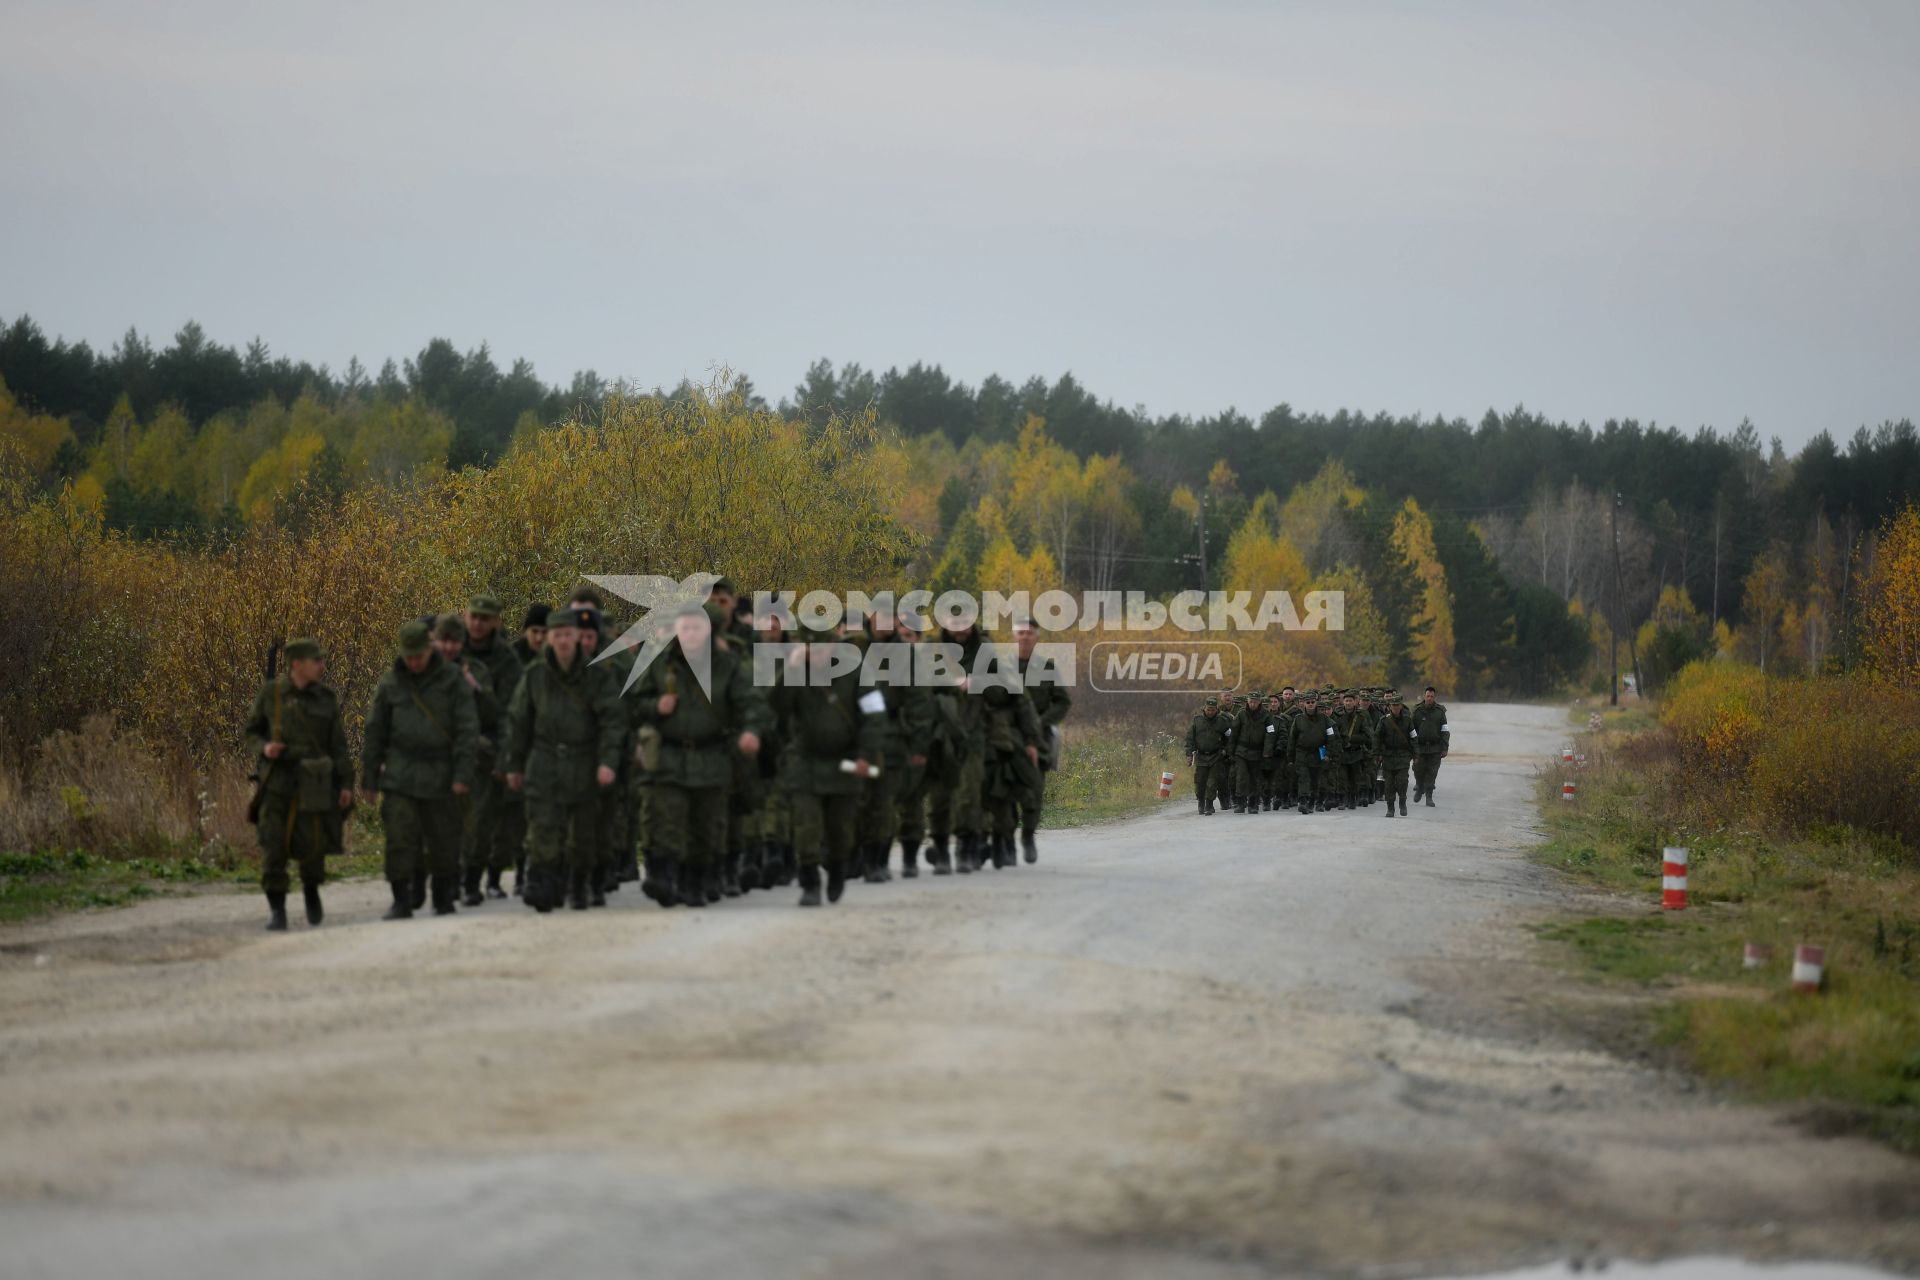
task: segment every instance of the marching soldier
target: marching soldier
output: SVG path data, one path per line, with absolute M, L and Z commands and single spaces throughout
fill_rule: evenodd
M 894 837 L 901 827 L 901 804 L 912 757 L 918 755 L 924 765 L 921 743 L 930 731 L 934 712 L 931 691 L 913 682 L 910 664 L 903 669 L 898 649 L 894 658 L 895 680 L 863 683 L 863 690 L 879 693 L 887 703 L 882 735 L 884 746 L 879 775 L 865 781 L 858 818 L 860 867 L 868 884 L 891 881 L 888 865 Z M 882 645 L 905 644 L 889 597 L 883 597 L 870 615 L 866 631 L 856 638 L 856 643 Z M 903 875 L 908 875 L 912 858 L 910 853 L 903 860 Z
M 880 690 L 862 690 L 859 670 L 850 670 L 827 679 L 811 670 L 814 663 L 827 661 L 825 654 L 808 646 L 837 640 L 837 630 L 800 627 L 793 658 L 805 683 L 781 683 L 771 691 L 783 746 L 780 775 L 789 793 L 793 836 L 798 856 L 802 907 L 822 906 L 821 872 L 826 872 L 825 902 L 837 902 L 842 895 L 854 849 L 861 783 L 871 777 L 883 758 L 886 705 Z
M 1329 744 L 1329 755 L 1337 760 L 1335 772 L 1339 782 L 1339 794 L 1344 797 L 1344 808 L 1355 809 L 1361 804 L 1363 795 L 1371 795 L 1373 783 L 1372 775 L 1368 771 L 1368 759 L 1372 738 L 1372 729 L 1354 691 L 1343 691 L 1340 708 L 1332 718 L 1334 734 Z
M 741 655 L 712 643 L 725 618 L 716 605 L 684 605 L 672 618 L 674 638 L 642 675 L 626 701 L 638 735 L 645 735 L 637 762 L 649 773 L 647 806 L 650 827 L 644 893 L 660 905 L 702 908 L 724 897 L 723 861 L 725 857 L 734 753 L 754 758 L 761 750 L 767 707 L 754 683 L 750 665 Z M 689 658 L 704 651 L 710 659 L 708 688 L 703 690 Z
M 1382 762 L 1387 816 L 1393 817 L 1396 798 L 1401 816 L 1406 814 L 1408 770 L 1413 757 L 1412 722 L 1397 691 L 1389 695 L 1389 711 L 1378 720 L 1375 738 Z
M 916 683 L 922 707 L 905 725 L 907 761 L 895 796 L 903 878 L 918 877 L 917 859 L 927 828 L 927 790 L 931 759 L 935 751 L 939 712 L 933 691 Z M 925 633 L 909 619 L 896 619 L 898 639 L 909 644 L 919 644 Z
M 1290 692 L 1282 691 L 1269 694 L 1266 701 L 1258 774 L 1263 811 L 1276 812 L 1286 808 L 1286 796 L 1292 791 L 1288 781 L 1291 771 L 1284 757 L 1284 736 L 1290 727 Z M 1275 746 L 1281 746 L 1281 753 L 1276 753 Z
M 573 910 L 589 908 L 589 879 L 605 841 L 600 822 L 602 793 L 614 787 L 627 718 L 613 672 L 589 666 L 580 649 L 580 630 L 592 620 L 580 610 L 563 608 L 550 613 L 541 657 L 527 667 L 509 706 L 504 763 L 508 787 L 525 793 L 529 828 L 527 882 L 522 899 L 542 914 L 550 911 L 564 899 Z
M 983 801 L 990 823 L 990 856 L 995 869 L 1012 869 L 1018 862 L 1014 841 L 1016 802 L 1043 784 L 1038 765 L 1042 728 L 1024 688 L 1008 688 L 1002 683 L 992 683 L 982 691 L 985 755 L 982 778 Z
M 326 655 L 317 640 L 305 637 L 289 641 L 282 650 L 286 671 L 264 682 L 257 692 L 244 729 L 248 752 L 255 765 L 256 794 L 248 813 L 255 819 L 262 853 L 262 886 L 269 905 L 268 931 L 287 930 L 285 907 L 290 861 L 298 865 L 308 923 L 317 927 L 324 917 L 319 889 L 325 878 L 325 855 L 340 851 L 342 816 L 352 805 L 352 770 L 337 691 L 323 682 Z
M 524 811 L 505 786 L 497 757 L 505 714 L 525 663 L 500 631 L 500 606 L 497 597 L 483 591 L 471 597 L 465 616 L 464 664 L 478 676 L 484 670 L 488 692 L 484 698 L 476 686 L 477 707 L 481 720 L 481 739 L 474 794 L 471 803 L 473 822 L 466 840 L 464 876 L 465 906 L 481 905 L 481 876 L 485 876 L 486 897 L 505 898 L 501 880 L 505 868 L 515 865 L 524 836 Z
M 523 668 L 537 657 L 544 645 L 546 625 L 550 612 L 550 606 L 543 604 L 534 604 L 529 606 L 523 619 L 521 634 L 510 647 Z
M 1299 814 L 1312 813 L 1316 807 L 1325 808 L 1327 802 L 1320 786 L 1333 730 L 1330 722 L 1320 712 L 1316 694 L 1310 691 L 1305 694 L 1303 706 L 1294 719 L 1289 737 L 1289 753 L 1295 767 L 1295 791 Z
M 930 774 L 929 793 L 931 840 L 928 857 L 938 875 L 954 869 L 967 875 L 981 867 L 985 837 L 982 804 L 985 744 L 983 736 L 984 706 L 965 673 L 952 682 L 934 686 L 937 726 L 943 738 L 938 770 Z M 940 627 L 935 642 L 958 646 L 962 671 L 971 673 L 983 640 L 977 624 L 955 631 Z M 950 832 L 956 840 L 950 863 L 947 848 Z
M 406 919 L 424 903 L 429 882 L 435 915 L 454 913 L 462 826 L 457 804 L 472 791 L 479 733 L 475 695 L 461 672 L 436 652 L 426 623 L 413 619 L 399 629 L 396 659 L 378 681 L 366 719 L 360 785 L 366 798 L 379 791 L 385 839 L 385 871 L 394 899 L 385 919 Z
M 1261 770 L 1260 762 L 1265 743 L 1266 716 L 1261 690 L 1253 690 L 1251 694 L 1239 696 L 1232 731 L 1232 772 L 1235 796 L 1235 813 L 1256 813 L 1260 811 L 1261 790 L 1258 781 Z
M 1215 814 L 1214 795 L 1219 787 L 1218 772 L 1222 767 L 1230 744 L 1225 719 L 1221 714 L 1219 698 L 1209 694 L 1202 709 L 1190 722 L 1184 746 L 1187 762 L 1193 772 L 1199 815 Z
M 1420 705 L 1413 710 L 1411 732 L 1414 742 L 1414 777 L 1416 786 L 1415 799 L 1425 798 L 1427 807 L 1434 807 L 1434 787 L 1439 767 L 1450 747 L 1446 708 L 1437 702 L 1435 687 L 1427 686 L 1423 693 Z
M 466 651 L 470 635 L 460 614 L 441 614 L 432 628 L 432 645 L 443 661 L 456 671 L 473 695 L 478 724 L 473 789 L 469 794 L 458 797 L 453 805 L 460 822 L 461 906 L 476 907 L 484 904 L 480 878 L 485 871 L 492 828 L 486 825 L 487 805 L 500 788 L 494 781 L 501 706 L 495 695 L 491 670 Z
M 1037 628 L 1029 621 L 1023 621 L 1015 626 L 1014 636 L 1018 654 L 1018 665 L 1026 691 L 1042 729 L 1038 767 L 1040 777 L 1028 793 L 1017 800 L 1023 855 L 1029 864 L 1037 861 L 1036 834 L 1044 803 L 1045 775 L 1060 768 L 1063 742 L 1060 726 L 1071 710 L 1071 697 L 1065 684 L 1056 679 L 1029 677 L 1029 671 L 1038 638 Z

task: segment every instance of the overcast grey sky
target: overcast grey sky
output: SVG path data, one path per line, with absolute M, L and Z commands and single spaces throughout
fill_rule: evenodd
M 411 354 L 433 335 L 532 359 L 549 382 L 582 368 L 666 384 L 726 362 L 778 399 L 818 355 L 880 368 L 927 359 L 968 381 L 1072 371 L 1100 395 L 1157 413 L 1352 408 L 1469 416 L 1521 402 L 1556 417 L 1732 426 L 1744 415 L 1795 447 L 1816 431 L 1920 414 L 1920 3 L 1564 3 L 754 3 L 697 5 L 0 0 L 0 317 L 29 312 L 50 331 L 108 346 L 131 323 L 163 343 L 190 316 L 219 339 L 333 364 Z

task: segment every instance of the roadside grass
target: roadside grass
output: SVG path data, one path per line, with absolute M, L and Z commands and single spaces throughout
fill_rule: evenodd
M 1589 766 L 1576 772 L 1578 801 L 1560 801 L 1561 768 L 1543 770 L 1538 798 L 1547 834 L 1537 859 L 1632 898 L 1626 912 L 1550 923 L 1537 933 L 1569 963 L 1610 981 L 1643 987 L 1656 996 L 1653 1035 L 1694 1069 L 1758 1099 L 1825 1103 L 1828 1120 L 1875 1135 L 1902 1150 L 1920 1154 L 1920 861 L 1900 842 L 1848 827 L 1820 827 L 1793 839 L 1755 830 L 1732 793 L 1717 811 L 1689 820 L 1670 783 L 1677 764 L 1659 732 L 1605 732 L 1580 738 Z M 1683 911 L 1661 910 L 1662 847 L 1689 848 L 1689 908 Z M 1827 983 L 1819 995 L 1793 995 L 1788 978 L 1796 943 L 1825 946 Z M 1771 947 L 1771 958 L 1757 970 L 1743 967 L 1746 942 Z
M 1603 717 L 1602 732 L 1627 733 L 1649 730 L 1657 726 L 1657 718 L 1651 706 L 1635 695 L 1628 695 L 1628 700 L 1618 707 L 1611 706 L 1602 695 L 1578 699 L 1568 710 L 1568 722 L 1583 731 L 1588 728 L 1590 714 L 1598 710 Z
M 258 891 L 260 861 L 257 848 L 236 848 L 220 840 L 196 846 L 185 845 L 166 854 L 117 857 L 75 849 L 46 849 L 30 852 L 0 852 L 0 926 L 57 913 L 125 907 L 150 898 L 213 892 Z M 348 853 L 328 859 L 327 873 L 329 881 L 377 877 L 383 872 L 377 830 L 357 820 L 349 825 Z
M 1159 776 L 1164 769 L 1176 773 L 1175 795 L 1191 791 L 1191 775 L 1184 763 L 1180 739 L 1163 728 L 1148 730 L 1115 721 L 1076 726 L 1070 719 L 1067 723 L 1063 768 L 1047 775 L 1047 789 L 1042 818 L 1044 827 L 1061 828 L 1114 820 L 1149 811 L 1165 803 L 1157 795 Z

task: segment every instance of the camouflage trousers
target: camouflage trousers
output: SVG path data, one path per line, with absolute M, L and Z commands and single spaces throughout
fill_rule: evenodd
M 496 778 L 489 772 L 483 772 L 463 807 L 464 812 L 462 850 L 463 868 L 471 875 L 484 870 L 502 870 L 515 866 L 519 850 L 512 834 L 517 829 L 524 840 L 524 807 L 519 803 L 508 804 L 509 793 L 502 780 Z M 518 822 L 509 819 L 509 809 L 518 809 Z
M 1193 773 L 1196 797 L 1203 808 L 1212 803 L 1215 798 L 1223 796 L 1225 791 L 1224 777 L 1229 767 L 1223 762 L 1210 763 L 1196 763 L 1193 767 Z
M 901 776 L 906 767 L 903 761 L 884 760 L 879 777 L 865 780 L 861 785 L 856 821 L 856 840 L 862 848 L 880 844 L 890 848 L 900 823 L 899 803 Z
M 1285 807 L 1291 802 L 1294 790 L 1294 771 L 1282 758 L 1270 757 L 1262 760 L 1262 787 L 1265 795 L 1270 798 L 1275 808 Z
M 289 862 L 297 864 L 302 885 L 318 887 L 325 879 L 325 855 L 336 850 L 328 815 L 296 812 L 294 795 L 262 794 L 257 828 L 262 854 L 262 888 L 268 893 L 286 893 L 290 888 Z
M 528 871 L 591 871 L 605 839 L 601 829 L 602 797 L 594 796 L 575 801 L 529 796 L 525 805 L 528 827 Z
M 1385 796 L 1390 801 L 1397 799 L 1403 801 L 1407 798 L 1410 758 L 1403 756 L 1387 756 L 1382 763 L 1385 780 Z
M 1416 788 L 1420 793 L 1431 794 L 1442 757 L 1439 753 L 1416 754 L 1413 758 L 1413 774 Z
M 928 784 L 930 836 L 937 843 L 944 844 L 950 834 L 977 835 L 984 833 L 983 795 L 984 749 L 978 742 L 964 761 L 950 763 L 933 774 Z
M 1036 831 L 1043 813 L 1047 777 L 1050 770 L 1037 769 L 1032 784 L 1024 794 L 1016 797 L 1015 804 L 1017 824 L 1024 833 L 1031 835 Z
M 1259 759 L 1236 754 L 1232 764 L 1232 788 L 1236 803 L 1257 802 L 1260 792 L 1261 763 Z
M 895 798 L 898 837 L 903 847 L 916 848 L 924 841 L 927 829 L 928 769 L 926 765 L 907 764 L 903 768 Z
M 794 790 L 790 795 L 791 823 L 798 864 L 803 867 L 821 865 L 846 867 L 854 845 L 861 797 L 856 793 L 821 794 Z
M 649 852 L 654 858 L 671 860 L 678 868 L 683 884 L 689 869 L 703 873 L 708 867 L 718 867 L 726 849 L 729 818 L 729 787 L 719 786 L 694 788 L 657 780 L 648 787 Z
M 1311 762 L 1297 762 L 1295 766 L 1295 791 L 1294 796 L 1296 804 L 1303 807 L 1308 806 L 1321 798 L 1322 765 L 1317 761 Z
M 411 882 L 422 872 L 450 883 L 458 875 L 462 819 L 459 797 L 427 799 L 383 791 L 381 798 L 381 814 L 385 837 L 384 874 L 389 882 Z

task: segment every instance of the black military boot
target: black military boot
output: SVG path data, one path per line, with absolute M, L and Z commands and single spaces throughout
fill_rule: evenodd
M 641 890 L 646 897 L 663 907 L 670 907 L 676 904 L 677 898 L 674 882 L 674 864 L 672 859 L 662 854 L 649 855 L 644 864 Z
M 892 840 L 875 843 L 873 855 L 881 883 L 890 883 L 893 877 L 889 866 Z
M 428 873 L 424 869 L 415 873 L 412 883 L 410 897 L 410 905 L 413 910 L 418 911 L 426 906 L 428 895 Z
M 704 870 L 683 861 L 678 868 L 678 899 L 681 905 L 691 908 L 703 909 L 708 905 L 705 890 Z
M 431 879 L 431 897 L 433 913 L 438 916 L 455 914 L 458 892 L 452 877 L 435 875 Z
M 486 897 L 494 899 L 503 899 L 508 896 L 502 885 L 502 869 L 498 867 L 493 867 L 488 869 L 486 876 Z
M 482 906 L 484 899 L 481 888 L 482 869 L 477 866 L 471 866 L 464 872 L 464 877 L 462 905 L 470 908 Z
M 1030 864 L 1036 863 L 1038 857 L 1034 830 L 1023 830 L 1021 839 L 1025 861 Z
M 799 881 L 802 892 L 798 905 L 802 907 L 820 907 L 822 903 L 820 880 L 820 867 L 809 865 L 799 868 Z
M 523 897 L 528 884 L 528 865 L 526 857 L 523 853 L 516 861 L 515 868 L 515 877 L 514 896 Z
M 947 840 L 935 838 L 930 840 L 924 852 L 924 856 L 933 874 L 937 876 L 948 875 L 952 873 L 951 859 Z
M 1435 807 L 1433 790 L 1430 785 L 1425 794 L 1425 803 L 1426 807 Z
M 1010 869 L 1017 866 L 1017 858 L 1014 851 L 1013 835 L 995 833 L 992 838 L 991 858 L 994 869 Z
M 870 844 L 860 847 L 857 854 L 863 865 L 863 878 L 866 883 L 873 884 L 885 883 L 889 878 L 885 873 L 884 864 L 886 847 L 878 847 Z
M 901 842 L 901 878 L 906 879 L 917 878 L 919 874 L 917 863 L 917 857 L 918 845 L 916 840 L 904 838 Z
M 1396 816 L 1393 804 L 1390 798 L 1386 806 L 1386 816 L 1390 818 Z
M 737 871 L 738 885 L 743 893 L 749 893 L 762 886 L 761 872 L 762 856 L 762 846 L 758 842 L 746 844 L 742 852 Z
M 618 877 L 615 865 L 610 864 L 605 868 L 588 873 L 589 908 L 603 908 L 607 906 L 607 893 L 617 891 Z
M 836 858 L 826 864 L 826 896 L 829 903 L 838 903 L 844 892 L 846 881 L 846 870 L 843 859 Z
M 1406 797 L 1403 793 L 1399 798 L 1399 808 L 1400 816 L 1407 816 L 1407 802 Z
M 386 920 L 400 920 L 412 918 L 414 910 L 412 881 L 408 880 L 397 880 L 389 882 L 394 901 L 382 918 Z
M 969 834 L 957 833 L 955 837 L 954 862 L 955 871 L 960 874 L 972 874 L 977 868 L 974 860 L 973 845 L 975 837 Z
M 702 879 L 707 905 L 719 903 L 724 896 L 723 881 L 723 872 L 718 861 L 706 866 Z
M 566 905 L 573 910 L 587 910 L 589 905 L 588 890 L 589 871 L 579 868 L 573 868 L 567 874 Z
M 325 918 L 318 885 L 303 884 L 303 895 L 307 922 L 311 926 L 319 926 Z
M 1207 806 L 1204 797 L 1196 797 L 1197 809 L 1197 814 L 1204 817 L 1207 813 Z
M 722 854 L 720 863 L 721 877 L 721 889 L 723 897 L 732 898 L 741 896 L 743 891 L 740 883 L 737 866 L 737 855 L 727 851 Z
M 268 891 L 266 895 L 269 906 L 270 916 L 266 927 L 267 931 L 283 932 L 288 929 L 288 924 L 285 906 L 287 896 L 285 892 Z

